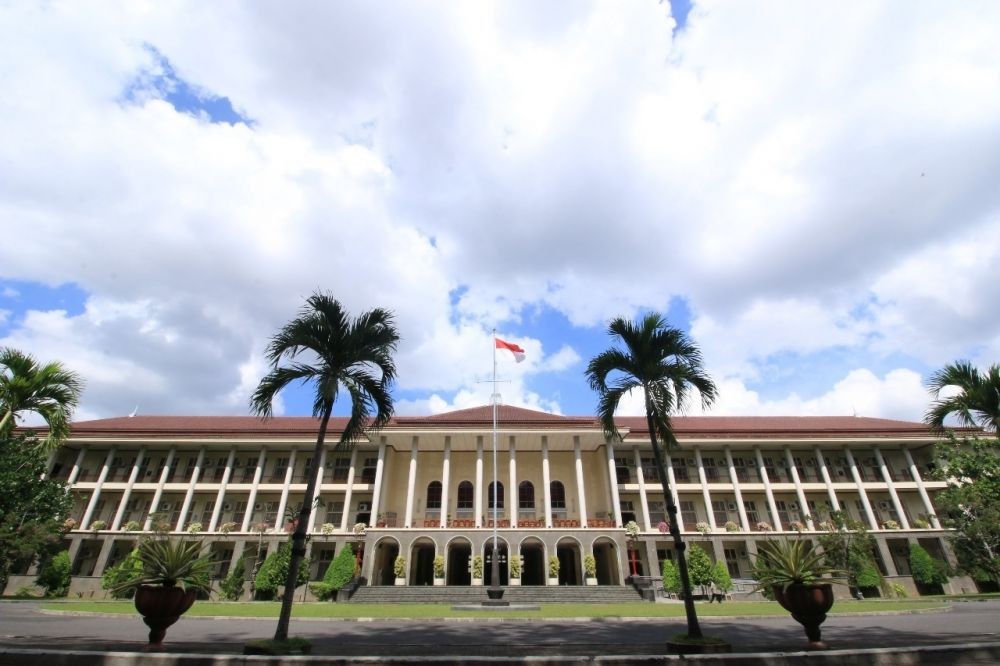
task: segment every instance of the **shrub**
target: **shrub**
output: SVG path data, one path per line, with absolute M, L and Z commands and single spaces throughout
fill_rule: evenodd
M 889 519 L 885 521 L 882 526 L 885 530 L 896 530 L 900 529 L 900 525 L 897 521 Z
M 102 520 L 94 520 L 90 525 L 89 529 L 95 532 L 106 529 L 107 525 L 106 521 Z
M 435 578 L 443 578 L 445 571 L 445 559 L 443 555 L 436 555 L 433 561 L 433 569 Z
M 406 568 L 406 558 L 400 555 L 395 559 L 393 567 L 394 573 L 397 579 L 401 578 L 405 578 Z M 480 578 L 481 576 L 481 564 L 480 566 Z
M 108 567 L 102 576 L 102 589 L 111 591 L 112 597 L 118 599 L 131 598 L 134 593 L 134 588 L 121 588 L 123 583 L 141 576 L 143 566 L 138 549 L 133 549 L 121 562 L 112 567 Z
M 930 527 L 930 523 L 926 519 L 918 518 L 913 521 L 912 526 L 917 529 L 927 529 Z
M 931 556 L 924 548 L 917 544 L 911 542 L 909 550 L 909 560 L 912 577 L 916 583 L 924 585 L 942 585 L 948 582 L 947 565 Z
M 262 597 L 273 598 L 279 587 L 284 585 L 288 575 L 291 557 L 291 542 L 282 542 L 275 551 L 267 556 L 254 581 L 255 591 Z M 297 578 L 297 585 L 308 583 L 309 571 L 309 558 L 302 558 Z
M 327 569 L 321 582 L 311 584 L 310 588 L 319 600 L 327 600 L 334 597 L 336 593 L 354 577 L 355 567 L 355 555 L 351 545 L 347 544 L 337 554 Z
M 203 528 L 202 522 L 192 522 L 187 526 L 186 531 L 192 534 L 200 533 Z
M 242 597 L 246 573 L 244 556 L 240 556 L 235 565 L 226 577 L 220 584 L 220 593 L 223 598 L 228 601 L 237 601 Z
M 138 521 L 130 520 L 124 526 L 124 531 L 129 532 L 139 531 L 141 529 L 141 525 Z
M 592 578 L 596 576 L 596 560 L 594 556 L 589 554 L 584 557 L 583 565 L 587 577 Z
M 472 567 L 473 565 L 473 577 L 479 579 L 483 579 L 484 567 L 484 562 L 483 557 L 478 555 L 473 558 Z
M 882 579 L 881 575 L 877 567 L 873 561 L 868 560 L 860 564 L 857 570 L 857 587 L 862 588 L 876 588 L 880 586 Z
M 688 550 L 688 557 L 687 562 L 690 582 L 692 586 L 699 586 L 704 587 L 710 584 L 713 580 L 713 562 L 710 555 L 702 548 L 696 545 L 691 545 Z
M 40 568 L 36 584 L 44 590 L 47 597 L 66 597 L 71 583 L 71 564 L 68 551 L 64 550 L 45 562 Z
M 321 533 L 327 536 L 332 535 L 335 531 L 335 526 L 331 523 L 323 523 L 321 527 Z
M 548 560 L 548 573 L 550 578 L 557 578 L 559 574 L 560 568 L 560 564 L 559 560 L 557 556 L 550 556 Z
M 226 522 L 221 525 L 219 529 L 223 534 L 228 534 L 236 529 L 237 526 L 235 522 Z
M 522 570 L 522 557 L 518 554 L 510 556 L 509 565 L 509 576 L 512 578 L 520 578 Z
M 675 593 L 679 593 L 682 589 L 679 572 L 676 564 L 672 560 L 666 559 L 662 562 L 661 576 L 662 574 L 664 589 L 668 592 Z
M 735 522 L 731 520 L 725 523 L 724 527 L 727 532 L 736 532 L 740 529 L 739 525 Z
M 733 588 L 732 579 L 725 564 L 721 561 L 716 561 L 712 570 L 712 577 L 713 581 L 718 588 L 724 592 L 726 592 Z
M 706 522 L 697 522 L 695 528 L 697 531 L 703 534 L 709 533 L 711 530 L 711 526 Z

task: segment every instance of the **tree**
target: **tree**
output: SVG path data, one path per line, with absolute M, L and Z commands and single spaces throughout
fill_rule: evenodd
M 931 556 L 925 549 L 918 544 L 912 542 L 909 547 L 909 563 L 912 577 L 918 585 L 927 586 L 940 586 L 948 582 L 947 565 Z
M 586 374 L 590 387 L 599 394 L 598 414 L 608 441 L 622 441 L 613 417 L 622 398 L 635 390 L 643 393 L 648 431 L 668 513 L 668 520 L 677 555 L 677 565 L 685 600 L 688 634 L 690 638 L 702 638 L 691 592 L 691 585 L 685 553 L 685 546 L 678 527 L 676 506 L 671 494 L 660 442 L 669 450 L 677 447 L 670 418 L 672 412 L 683 408 L 693 389 L 699 393 L 702 406 L 707 407 L 715 400 L 717 388 L 703 369 L 700 351 L 684 332 L 669 326 L 660 315 L 651 312 L 636 323 L 617 317 L 609 323 L 608 334 L 625 348 L 614 347 L 599 354 L 590 361 Z
M 699 546 L 693 545 L 690 549 L 688 555 L 688 566 L 691 584 L 702 588 L 702 593 L 705 594 L 705 588 L 710 585 L 714 580 L 714 563 L 709 553 Z
M 1000 365 L 994 364 L 984 373 L 980 373 L 969 361 L 957 361 L 934 373 L 927 382 L 928 389 L 935 399 L 925 416 L 925 422 L 937 430 L 943 430 L 945 418 L 953 413 L 962 425 L 981 428 L 1000 438 Z M 959 389 L 959 393 L 942 399 L 940 394 L 947 386 Z
M 273 596 L 277 591 L 278 587 L 283 584 L 290 586 L 293 592 L 295 588 L 308 582 L 308 557 L 302 561 L 303 565 L 296 573 L 296 577 L 289 583 L 288 574 L 291 562 L 291 550 L 292 546 L 290 542 L 280 543 L 276 550 L 268 555 L 258 572 L 254 581 L 256 593 L 266 598 Z
M 235 565 L 226 577 L 220 584 L 221 596 L 228 601 L 238 601 L 242 596 L 244 588 L 246 571 L 244 558 L 241 554 Z
M 1000 585 L 1000 447 L 995 440 L 986 440 L 979 438 L 957 438 L 950 432 L 946 440 L 938 443 L 935 448 L 937 463 L 933 476 L 948 483 L 948 487 L 936 495 L 935 500 L 943 525 L 954 530 L 949 539 L 961 569 L 980 582 L 992 581 Z
M 59 446 L 69 433 L 69 423 L 83 387 L 83 382 L 79 375 L 66 369 L 58 362 L 52 362 L 42 365 L 33 357 L 12 348 L 0 348 L 0 437 L 10 435 L 22 413 L 33 412 L 39 414 L 49 427 L 49 433 L 41 443 L 42 448 L 48 452 Z
M 832 511 L 828 520 L 821 523 L 821 527 L 825 526 L 827 531 L 818 539 L 823 551 L 827 566 L 845 573 L 849 587 L 860 588 L 879 587 L 881 580 L 881 575 L 874 561 L 873 551 L 875 541 L 863 522 L 855 520 L 843 511 Z
M 64 522 L 72 506 L 73 500 L 63 482 L 42 477 L 46 469 L 46 456 L 34 439 L 20 433 L 9 438 L 0 437 L 0 590 L 5 583 L 10 572 L 20 570 L 39 560 L 44 561 L 62 549 Z
M 320 600 L 326 600 L 333 596 L 354 577 L 355 563 L 355 555 L 352 546 L 348 544 L 337 553 L 337 554 L 326 570 L 322 582 L 309 585 Z
M 71 582 L 71 564 L 68 551 L 63 550 L 53 557 L 49 558 L 40 566 L 36 584 L 44 589 L 46 597 L 65 597 L 68 593 Z
M 733 583 L 727 567 L 723 561 L 716 561 L 713 567 L 712 575 L 713 581 L 720 590 L 727 592 L 733 588 Z
M 102 589 L 109 590 L 114 598 L 131 598 L 135 592 L 134 588 L 122 589 L 123 583 L 141 576 L 143 568 L 143 564 L 139 556 L 139 548 L 134 548 L 120 563 L 106 569 L 102 576 Z
M 348 393 L 351 411 L 338 443 L 338 448 L 348 448 L 367 434 L 378 430 L 388 423 L 393 413 L 393 403 L 389 390 L 395 378 L 396 370 L 392 356 L 399 340 L 393 316 L 389 311 L 378 308 L 365 312 L 352 320 L 339 303 L 329 295 L 317 292 L 311 296 L 297 317 L 283 327 L 272 339 L 265 352 L 272 370 L 262 378 L 250 401 L 251 411 L 266 420 L 272 416 L 273 402 L 280 391 L 293 382 L 312 383 L 316 386 L 312 415 L 321 419 L 312 460 L 318 461 L 321 455 L 331 414 L 341 388 Z M 286 641 L 296 580 L 305 551 L 306 532 L 315 498 L 316 474 L 311 474 L 308 481 L 292 540 L 291 560 L 279 619 L 274 640 Z M 303 353 L 309 362 L 296 361 Z

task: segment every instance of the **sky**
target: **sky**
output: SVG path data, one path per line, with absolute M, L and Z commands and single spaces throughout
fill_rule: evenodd
M 493 333 L 526 349 L 526 362 L 498 355 L 503 403 L 571 415 L 593 414 L 597 400 L 583 378 L 588 360 L 611 345 L 607 320 L 658 312 L 694 338 L 720 391 L 710 415 L 852 415 L 921 420 L 928 404 L 926 376 L 946 363 L 965 358 L 984 368 L 1000 358 L 1000 68 L 1000 2 L 849 2 L 581 1 L 569 2 L 55 2 L 0 4 L 0 344 L 63 363 L 87 380 L 77 419 L 144 414 L 248 414 L 248 397 L 267 368 L 263 353 L 268 340 L 318 289 L 330 293 L 355 315 L 376 306 L 394 311 L 400 333 L 396 413 L 430 414 L 489 402 Z M 282 393 L 276 414 L 309 414 L 309 388 Z M 642 399 L 631 395 L 621 413 L 638 414 Z

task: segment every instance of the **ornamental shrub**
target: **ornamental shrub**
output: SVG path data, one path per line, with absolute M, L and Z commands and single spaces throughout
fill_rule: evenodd
M 681 584 L 679 572 L 676 564 L 671 559 L 665 559 L 662 564 L 662 574 L 664 589 L 668 592 L 678 594 L 681 590 Z
M 254 582 L 256 593 L 262 598 L 273 598 L 277 593 L 278 588 L 284 585 L 288 575 L 291 557 L 291 542 L 282 542 L 275 551 L 268 555 L 257 574 Z M 308 583 L 309 573 L 309 557 L 302 558 L 297 578 L 297 585 Z
M 355 555 L 351 545 L 347 543 L 337 554 L 327 569 L 321 582 L 311 584 L 310 588 L 317 598 L 324 601 L 335 598 L 336 593 L 354 577 L 355 567 Z
M 594 556 L 589 554 L 584 557 L 584 561 L 583 563 L 586 576 L 592 578 L 596 576 L 596 560 Z
M 509 565 L 509 576 L 512 578 L 520 578 L 522 570 L 522 557 L 518 554 L 510 556 Z
M 924 585 L 942 585 L 948 582 L 947 565 L 934 558 L 919 544 L 911 543 L 909 550 L 909 560 L 912 577 L 916 583 Z
M 559 574 L 560 566 L 559 560 L 557 556 L 550 556 L 548 560 L 548 574 L 550 578 L 557 578 Z
M 131 598 L 134 594 L 134 588 L 118 589 L 127 581 L 142 578 L 143 565 L 139 555 L 139 551 L 136 547 L 117 565 L 107 568 L 102 576 L 102 589 L 111 590 L 112 598 Z
M 691 545 L 688 551 L 688 560 L 687 558 L 689 578 L 691 585 L 705 587 L 712 583 L 713 579 L 713 562 L 710 555 L 702 548 L 696 545 Z
M 405 578 L 406 568 L 406 558 L 400 555 L 396 557 L 393 568 L 394 572 L 396 578 Z M 480 572 L 481 570 L 481 564 L 480 566 Z
M 71 581 L 71 564 L 68 551 L 64 550 L 45 562 L 40 568 L 36 583 L 40 587 L 44 589 L 46 597 L 66 597 Z
M 724 592 L 726 592 L 733 588 L 733 583 L 727 567 L 722 561 L 716 561 L 713 567 L 712 574 L 713 581 L 718 588 Z
M 228 601 L 238 601 L 242 597 L 246 573 L 244 556 L 240 556 L 235 565 L 226 577 L 220 584 L 220 591 L 223 598 Z
M 445 559 L 443 555 L 436 555 L 433 561 L 433 570 L 435 578 L 443 578 L 445 571 Z

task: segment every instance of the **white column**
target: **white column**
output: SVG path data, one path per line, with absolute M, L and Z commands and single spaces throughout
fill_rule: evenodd
M 613 514 L 615 521 L 615 525 L 619 528 L 623 527 L 619 489 L 618 489 L 616 469 L 614 454 L 614 447 L 613 443 L 609 441 L 606 445 L 607 459 L 608 478 L 611 491 L 611 499 L 613 507 Z
M 325 473 L 327 451 L 325 447 L 321 450 L 319 464 L 316 473 L 315 491 L 310 516 L 311 526 L 307 526 L 307 531 L 315 532 L 319 530 L 319 515 L 317 498 L 321 498 L 321 491 Z M 306 501 L 305 497 L 302 501 Z
M 851 473 L 854 480 L 870 526 L 872 531 L 880 529 L 876 517 L 873 511 L 865 490 L 856 462 L 849 448 L 846 445 L 843 449 L 850 468 Z M 891 562 L 887 562 L 886 564 L 887 568 Z
M 779 518 L 776 504 L 768 476 L 765 467 L 760 447 L 755 446 L 754 450 L 759 469 L 759 473 L 765 488 L 766 498 L 774 525 L 773 526 L 776 531 L 782 531 L 783 527 Z
M 143 531 L 150 531 L 152 526 L 151 514 L 158 512 L 160 503 L 166 482 L 170 475 L 170 472 L 173 465 L 176 454 L 176 447 L 171 447 L 163 468 L 161 471 L 160 478 L 151 503 L 149 512 L 143 526 Z
M 447 520 L 450 503 L 450 469 L 451 437 L 445 435 L 442 468 L 442 493 L 440 515 L 440 527 L 447 530 Z
M 547 436 L 541 436 L 542 462 L 543 492 L 543 502 L 545 526 L 549 529 L 553 527 L 552 519 L 551 500 L 550 470 L 548 442 Z
M 67 480 L 67 485 L 71 486 L 76 483 L 78 477 L 86 454 L 88 450 L 88 446 L 82 446 L 77 455 L 75 462 Z
M 814 448 L 814 453 L 821 476 L 825 484 L 831 505 L 833 511 L 840 511 L 841 507 L 835 492 L 833 484 L 821 450 L 818 446 Z
M 53 449 L 48 455 L 45 463 L 44 470 L 40 477 L 41 480 L 45 480 L 49 475 L 51 471 L 56 458 L 57 451 Z M 32 565 L 33 568 L 36 565 Z
M 879 465 L 882 477 L 887 486 L 890 497 L 899 518 L 900 525 L 903 530 L 910 530 L 910 525 L 887 465 L 879 447 L 875 446 L 873 448 L 878 466 Z
M 918 491 L 927 514 L 931 522 L 932 526 L 936 529 L 941 529 L 941 525 L 938 519 L 917 466 L 909 450 L 904 447 L 903 452 L 912 477 L 916 483 Z
M 482 528 L 482 500 L 484 492 L 483 485 L 483 438 L 478 435 L 477 440 L 475 471 L 476 478 L 475 485 L 474 503 L 475 519 L 475 528 Z
M 373 496 L 371 507 L 371 516 L 369 520 L 369 526 L 376 524 L 380 503 L 385 463 L 386 449 L 386 441 L 384 437 L 380 440 L 376 465 L 376 472 L 374 481 Z
M 516 452 L 516 445 L 514 437 L 511 436 L 509 442 L 509 486 L 507 494 L 508 513 L 510 517 L 510 524 L 512 528 L 517 528 L 519 501 L 519 491 L 517 477 Z
M 244 516 L 241 528 L 241 532 L 248 532 L 250 529 L 250 522 L 254 512 L 254 507 L 259 486 L 266 460 L 266 454 L 267 450 L 265 446 L 261 446 L 257 464 L 247 503 L 247 507 Z
M 808 530 L 815 530 L 811 514 L 808 509 L 808 505 L 802 484 L 789 446 L 785 446 L 784 449 L 786 463 L 790 472 L 795 487 L 797 499 L 800 507 L 800 514 L 805 516 L 805 524 Z
M 146 451 L 146 447 L 141 447 L 138 452 L 116 513 L 111 528 L 114 532 L 120 529 L 121 523 L 135 483 L 137 479 Z
M 79 527 L 80 530 L 86 530 L 90 522 L 104 483 L 109 472 L 110 466 L 117 449 L 117 446 L 112 446 L 109 450 L 93 491 L 84 515 Z
M 175 530 L 179 532 L 183 531 L 185 525 L 187 514 L 191 506 L 196 486 L 200 476 L 200 472 L 203 465 L 206 448 L 202 446 L 197 456 L 191 479 L 188 486 Z
M 290 491 L 290 487 L 293 476 L 295 466 L 297 449 L 293 447 L 290 452 L 281 494 L 277 511 L 277 517 L 276 524 L 273 531 L 278 532 L 284 529 L 284 520 Z
M 226 466 L 221 480 L 220 487 L 217 493 L 213 511 L 208 528 L 208 532 L 215 532 L 217 528 L 225 498 L 228 483 L 231 477 L 236 451 L 235 447 L 231 447 L 227 460 Z
M 577 484 L 578 496 L 578 511 L 580 518 L 580 525 L 584 528 L 588 526 L 587 521 L 587 511 L 585 481 L 583 474 L 582 452 L 580 440 L 579 436 L 573 436 L 574 448 L 575 470 Z
M 714 532 L 717 528 L 712 505 L 710 492 L 708 487 L 707 478 L 704 470 L 703 459 L 699 449 L 695 447 L 695 454 L 700 484 L 702 489 L 703 499 L 705 505 L 708 518 L 708 523 Z
M 734 492 L 735 501 L 737 506 L 739 516 L 742 530 L 746 532 L 750 531 L 749 521 L 743 499 L 739 480 L 730 447 L 726 446 L 724 450 L 730 477 Z
M 356 472 L 358 448 L 356 446 L 352 448 L 349 464 L 349 468 L 346 483 L 345 498 L 344 498 L 340 530 L 345 533 L 348 529 L 351 504 L 353 497 L 353 488 Z
M 415 488 L 417 468 L 417 459 L 418 437 L 414 436 L 411 441 L 411 451 L 408 474 L 408 478 L 404 524 L 404 528 L 411 528 L 415 493 Z
M 676 509 L 675 519 L 677 524 L 678 530 L 684 532 L 684 523 L 680 508 L 679 496 L 674 471 L 672 464 L 672 459 L 666 450 L 662 454 L 664 457 L 670 490 L 671 498 Z M 662 479 L 661 481 L 661 489 L 662 487 Z M 669 519 L 669 511 L 667 516 Z
M 633 446 L 633 456 L 636 469 L 637 481 L 639 488 L 640 500 L 644 529 L 648 532 L 653 530 L 651 522 L 648 505 L 648 501 L 640 452 L 638 446 Z

